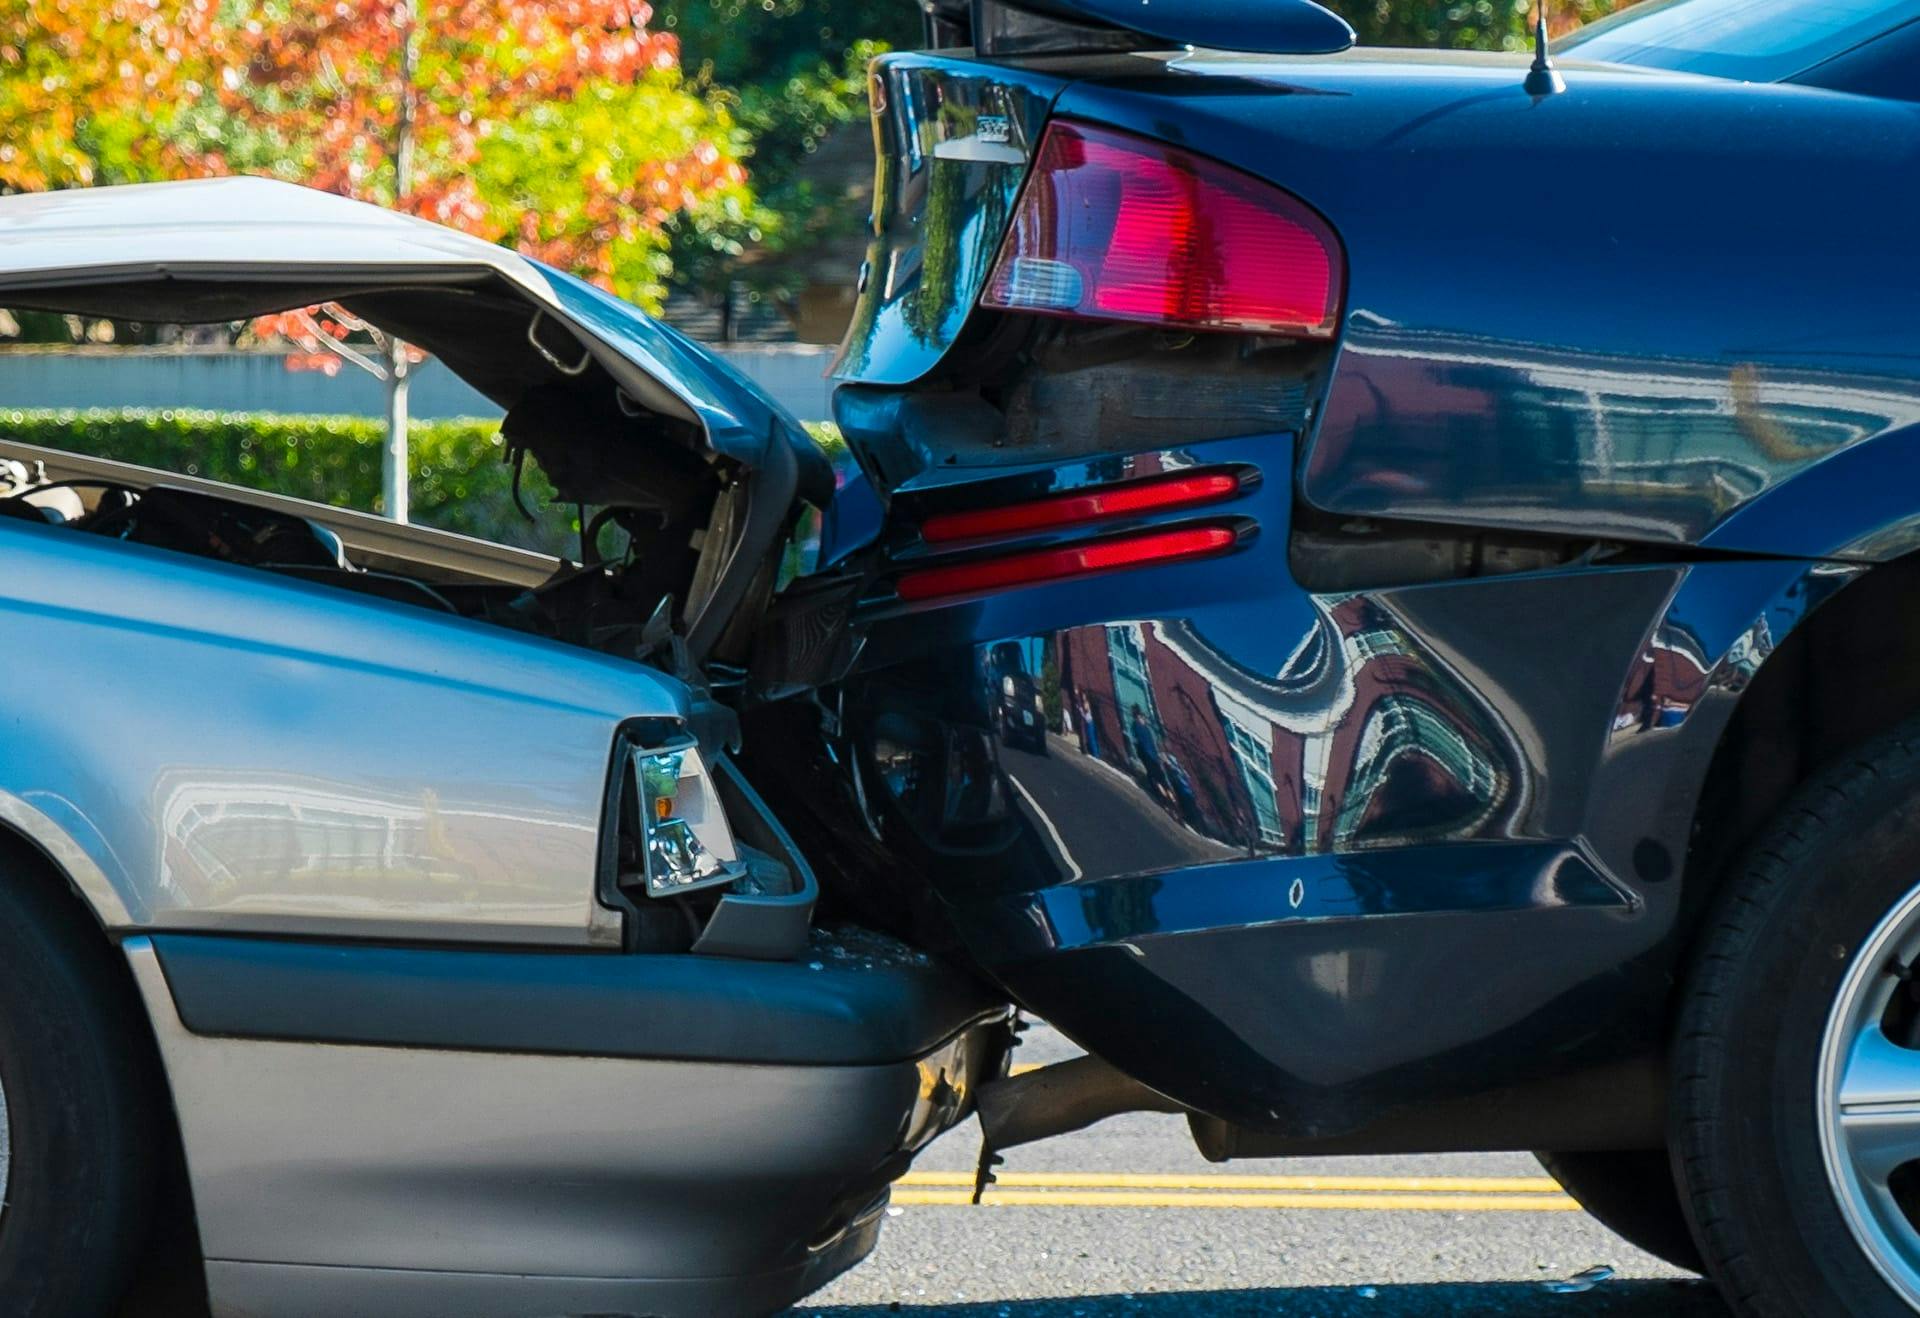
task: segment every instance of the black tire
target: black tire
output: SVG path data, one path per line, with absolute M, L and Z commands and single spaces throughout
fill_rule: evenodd
M 1686 1220 L 1666 1150 L 1643 1151 L 1535 1153 L 1544 1168 L 1588 1214 L 1633 1245 L 1684 1271 L 1705 1272 L 1705 1267 Z
M 1841 983 L 1869 934 L 1920 879 L 1920 724 L 1910 724 L 1850 755 L 1804 785 L 1729 876 L 1704 929 L 1685 989 L 1672 1051 L 1670 1147 L 1684 1205 L 1709 1270 L 1734 1311 L 1749 1318 L 1911 1318 L 1914 1311 L 1885 1283 L 1849 1230 L 1827 1176 L 1820 1141 L 1818 1082 L 1822 1038 Z
M 152 1210 L 155 1117 L 147 1037 L 138 1030 L 110 947 L 75 898 L 0 848 L 0 1086 L 7 1102 L 9 1158 L 5 1208 L 0 1210 L 0 1318 L 88 1318 L 108 1312 L 123 1288 Z

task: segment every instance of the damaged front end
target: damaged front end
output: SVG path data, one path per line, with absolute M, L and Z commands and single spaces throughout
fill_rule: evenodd
M 175 1098 L 215 1312 L 347 1313 L 412 1306 L 477 1315 L 552 1312 L 753 1315 L 788 1305 L 871 1250 L 891 1182 L 1006 1069 L 1010 1010 L 1001 992 L 921 947 L 864 925 L 760 796 L 737 760 L 762 614 L 835 538 L 833 465 L 802 427 L 710 354 L 600 291 L 498 248 L 334 197 L 247 179 L 10 200 L 0 296 L 9 305 L 165 323 L 235 322 L 316 303 L 429 351 L 504 410 L 499 444 L 528 512 L 539 488 L 578 512 L 579 548 L 562 558 L 179 474 L 0 439 L 0 618 L 17 678 L 39 696 L 0 744 L 0 806 L 30 821 L 47 852 L 86 860 L 75 881 L 127 951 Z M 138 672 L 140 699 L 102 702 Z M 90 213 L 89 241 L 72 242 L 75 209 Z

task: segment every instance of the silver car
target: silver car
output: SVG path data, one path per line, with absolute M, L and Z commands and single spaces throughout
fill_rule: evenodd
M 738 723 L 715 689 L 744 679 L 735 658 L 834 491 L 835 471 L 803 429 L 719 361 L 632 308 L 562 273 L 430 224 L 288 185 L 241 178 L 0 200 L 0 304 L 171 323 L 230 321 L 329 301 L 430 351 L 506 410 L 501 432 L 514 461 L 536 463 L 567 503 L 617 509 L 627 549 L 579 563 L 86 456 L 0 441 L 0 636 L 7 680 L 0 757 L 0 1309 L 69 1318 L 100 1311 L 161 1253 L 201 1274 L 215 1314 L 753 1314 L 785 1306 L 871 1249 L 889 1187 L 921 1145 L 968 1114 L 975 1085 L 1005 1062 L 1007 1006 L 975 981 L 882 936 L 814 919 L 817 884 L 804 857 L 730 761 Z

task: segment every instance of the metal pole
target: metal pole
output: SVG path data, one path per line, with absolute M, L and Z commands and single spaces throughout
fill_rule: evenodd
M 398 523 L 409 522 L 408 388 L 410 375 L 405 344 L 396 338 L 389 342 L 387 385 L 388 432 L 383 462 L 383 490 L 387 517 Z M 415 87 L 420 39 L 417 0 L 404 0 L 401 10 L 403 24 L 398 111 L 394 141 L 394 194 L 396 207 L 401 207 L 410 193 L 414 151 Z
M 386 515 L 395 522 L 403 524 L 409 522 L 409 465 L 408 436 L 410 368 L 404 343 L 396 339 L 389 344 L 387 384 L 387 436 L 383 462 L 383 490 Z

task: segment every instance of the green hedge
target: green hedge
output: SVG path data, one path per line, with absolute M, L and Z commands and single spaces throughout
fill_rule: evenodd
M 386 423 L 376 418 L 148 409 L 100 410 L 0 409 L 0 439 L 136 464 L 361 511 L 382 512 L 381 471 Z M 576 556 L 579 524 L 573 507 L 553 504 L 552 488 L 534 463 L 528 463 L 523 484 L 524 501 L 538 519 L 531 524 L 512 506 L 510 470 L 496 420 L 475 418 L 413 423 L 410 427 L 411 517 L 420 524 L 550 553 Z M 831 451 L 843 443 L 832 425 L 809 425 L 815 438 Z

